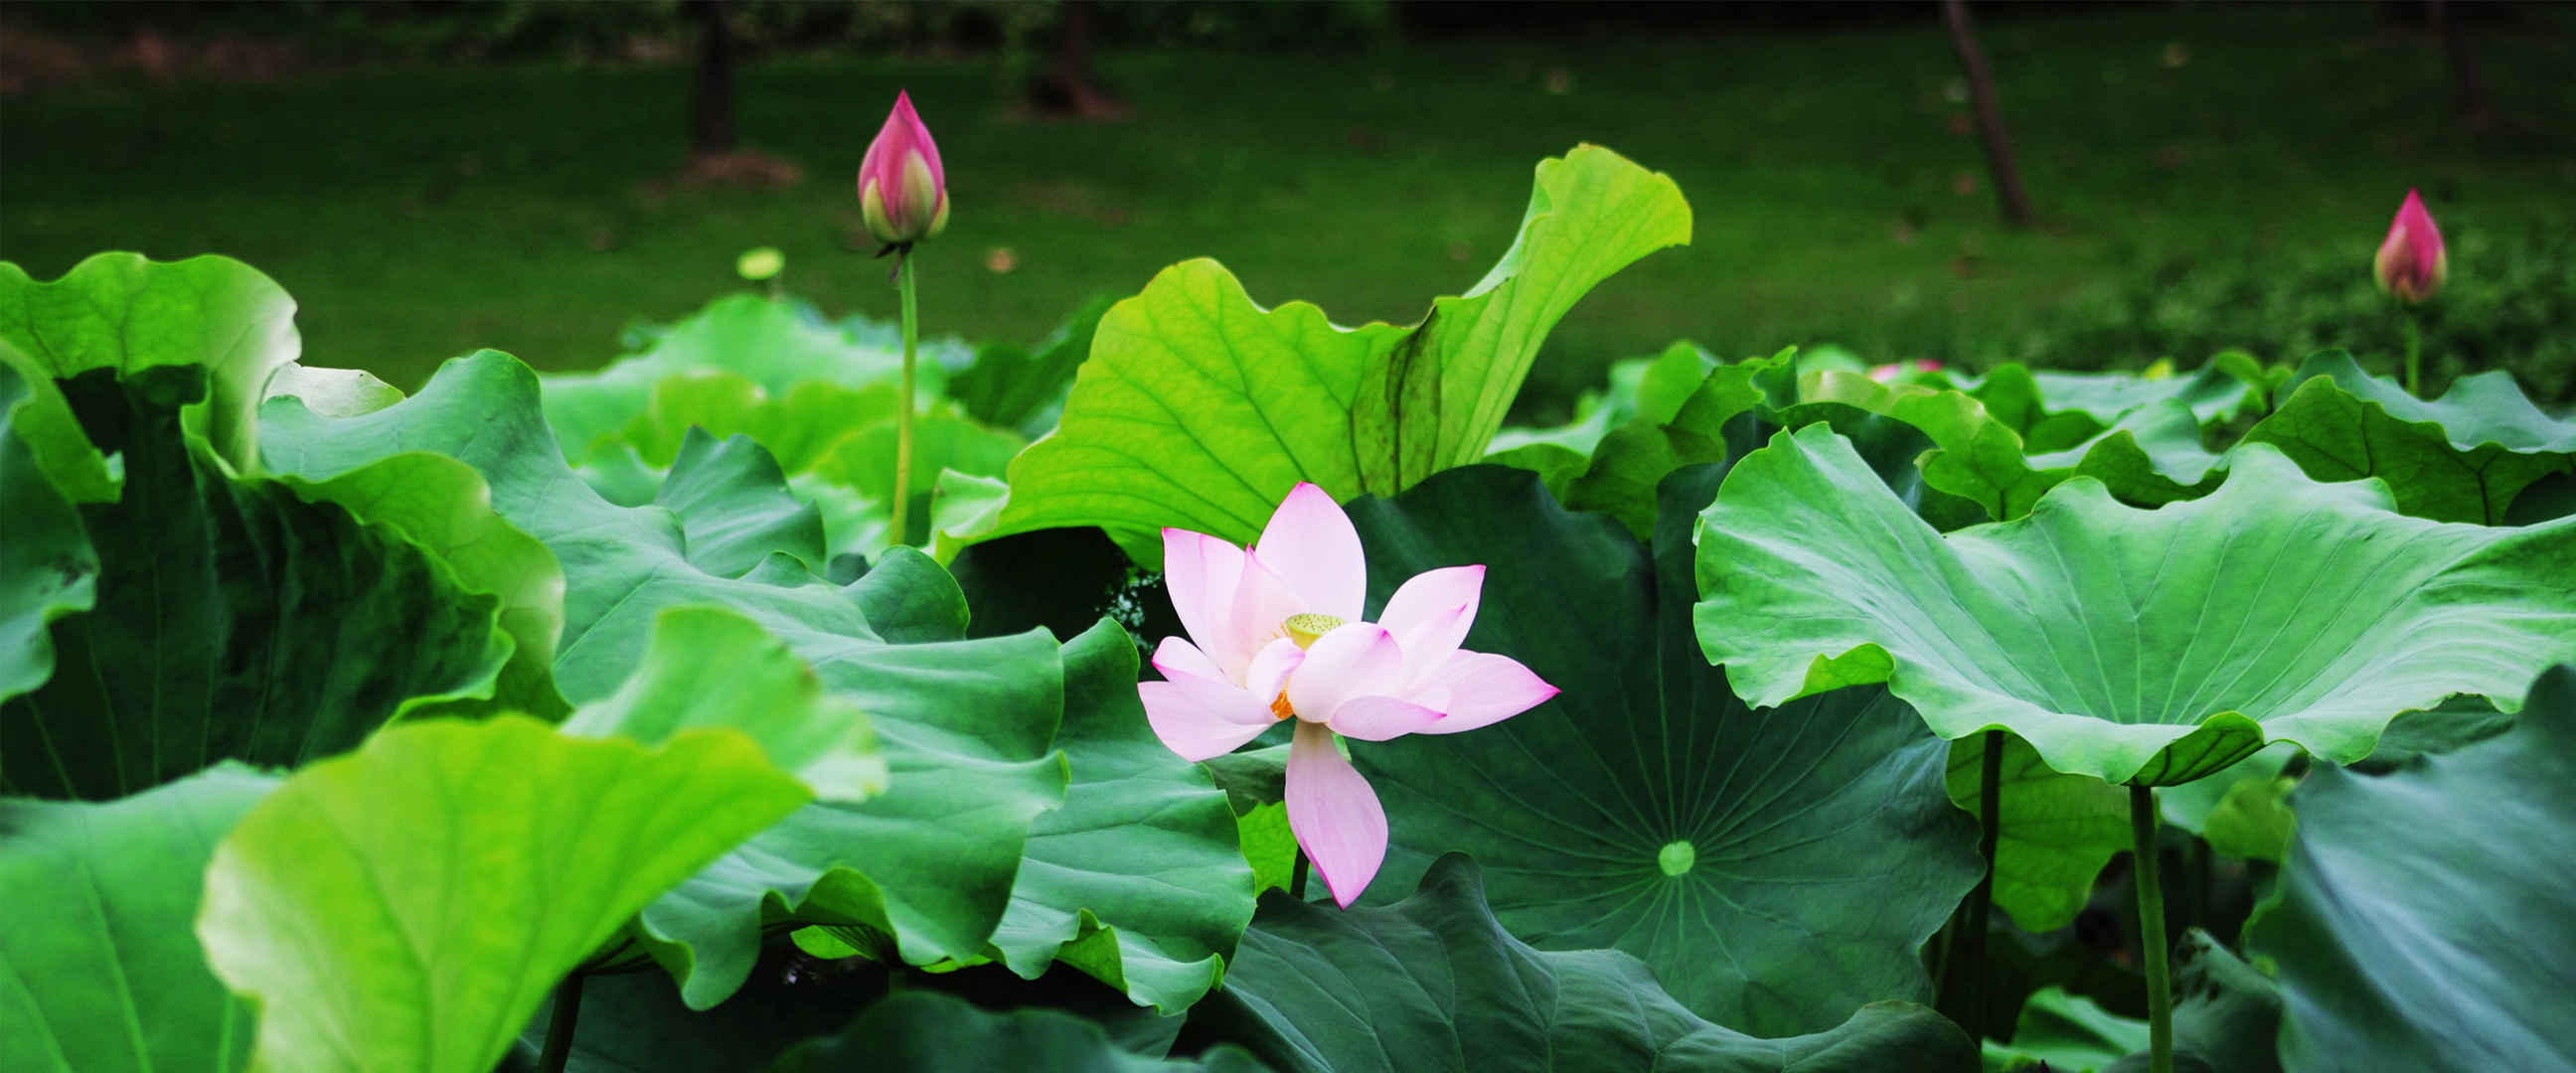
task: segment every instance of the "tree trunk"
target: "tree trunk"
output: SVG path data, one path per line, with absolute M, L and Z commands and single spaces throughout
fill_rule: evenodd
M 2489 110 L 2489 99 L 2474 47 L 2465 29 L 2450 19 L 2444 0 L 2428 0 L 2427 15 L 2444 48 L 2453 80 L 2455 109 L 2460 117 L 2473 123 L 2483 121 Z
M 1979 130 L 2005 222 L 2012 227 L 2027 227 L 2033 217 L 2003 126 L 1989 67 L 1975 38 L 1964 0 L 1942 0 L 1943 12 L 1951 40 L 1967 78 Z
M 691 147 L 694 155 L 703 157 L 730 153 L 737 147 L 731 37 L 720 0 L 690 0 L 689 6 L 701 27 L 701 47 L 694 83 L 691 124 Z
M 1047 70 L 1034 79 L 1030 87 L 1031 103 L 1042 112 L 1088 119 L 1114 118 L 1123 112 L 1122 103 L 1099 87 L 1091 60 L 1090 32 L 1096 0 L 1065 0 L 1059 7 L 1060 20 L 1056 40 Z

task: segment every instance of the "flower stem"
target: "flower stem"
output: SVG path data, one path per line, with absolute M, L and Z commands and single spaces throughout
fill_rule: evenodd
M 2174 1067 L 2168 951 L 2158 865 L 2157 832 L 2157 811 L 2152 787 L 2130 786 L 2134 855 L 2134 883 L 2139 914 L 2141 944 L 2149 1013 L 2151 1073 L 2172 1073 Z
M 909 543 L 908 518 L 912 464 L 917 335 L 916 278 L 911 250 L 898 253 L 898 285 L 901 297 L 902 357 L 900 385 L 900 407 L 897 417 L 897 445 L 892 502 L 890 546 Z
M 1292 898 L 1301 901 L 1305 900 L 1305 889 L 1310 867 L 1309 859 L 1301 847 L 1294 850 L 1294 860 L 1289 888 L 1289 893 Z
M 583 973 L 575 972 L 565 978 L 557 988 L 550 1011 L 547 1029 L 538 1064 L 541 1073 L 561 1073 L 566 1067 L 575 1035 L 584 979 Z
M 2406 348 L 2404 372 L 2406 392 L 2421 398 L 2420 381 L 2421 332 L 2417 317 L 2410 309 L 2403 315 L 2404 335 Z

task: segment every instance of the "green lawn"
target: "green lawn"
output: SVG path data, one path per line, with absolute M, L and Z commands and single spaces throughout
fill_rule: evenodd
M 848 179 L 898 86 L 908 86 L 943 147 L 956 209 L 949 232 L 923 253 L 923 314 L 929 330 L 985 338 L 1036 338 L 1090 293 L 1133 293 L 1162 265 L 1199 254 L 1223 259 L 1264 303 L 1310 298 L 1343 323 L 1418 317 L 1430 297 L 1472 284 L 1511 238 L 1536 159 L 1593 140 L 1674 175 L 1696 207 L 1697 239 L 1609 281 L 1567 319 L 1533 377 L 1534 416 L 1546 416 L 1607 361 L 1687 336 L 1727 354 L 1833 340 L 1869 355 L 2125 364 L 2153 356 L 2013 354 L 2013 329 L 2084 289 L 2118 285 L 2173 259 L 2348 255 L 2359 274 L 2406 187 L 2423 186 L 2447 229 L 2511 231 L 2562 222 L 2576 190 L 2576 40 L 2567 11 L 2482 42 L 2503 122 L 2476 134 L 2450 124 L 2443 69 L 2431 40 L 2385 28 L 2363 4 L 2292 10 L 2180 6 L 1994 19 L 1984 34 L 2044 229 L 2019 235 L 1997 227 L 1976 139 L 1952 132 L 1954 61 L 1937 26 L 1677 39 L 1437 44 L 1379 55 L 1161 53 L 1104 56 L 1103 68 L 1135 105 L 1127 123 L 1079 126 L 1022 119 L 999 62 L 784 58 L 742 72 L 740 122 L 749 143 L 805 164 L 808 180 L 786 192 L 679 188 L 686 68 L 464 68 L 342 74 L 282 84 L 74 89 L 0 100 L 0 256 L 50 278 L 93 250 L 234 254 L 269 272 L 299 299 L 309 359 L 371 368 L 407 386 L 451 354 L 492 345 L 549 368 L 603 362 L 629 319 L 675 317 L 730 286 L 736 252 L 769 243 L 787 252 L 790 287 L 832 309 L 892 314 L 885 267 L 848 242 L 859 217 Z M 1007 275 L 985 267 L 997 246 L 1017 255 Z M 1547 91 L 1552 67 L 1568 73 L 1570 93 Z

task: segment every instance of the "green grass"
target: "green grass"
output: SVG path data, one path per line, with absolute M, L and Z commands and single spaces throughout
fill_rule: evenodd
M 808 181 L 784 192 L 676 189 L 689 71 L 678 68 L 462 68 L 338 74 L 273 85 L 84 88 L 0 100 L 0 255 L 45 279 L 97 249 L 138 249 L 159 258 L 223 251 L 263 268 L 298 298 L 309 360 L 371 368 L 408 387 L 448 355 L 492 345 L 549 368 L 602 363 L 631 318 L 671 319 L 731 286 L 734 254 L 767 243 L 786 251 L 789 287 L 836 311 L 894 312 L 884 266 L 848 240 L 859 219 L 848 179 L 898 86 L 908 86 L 941 142 L 955 197 L 952 227 L 922 254 L 922 312 L 930 332 L 1034 339 L 1091 293 L 1132 294 L 1162 265 L 1196 255 L 1219 257 L 1266 303 L 1309 298 L 1344 323 L 1418 318 L 1430 297 L 1472 284 L 1511 239 L 1537 158 L 1592 140 L 1673 175 L 1696 207 L 1697 239 L 1610 280 L 1565 321 L 1533 376 L 1531 416 L 1549 416 L 1606 361 L 1688 336 L 1726 354 L 1834 340 L 1870 356 L 2125 364 L 2154 356 L 2015 354 L 2008 340 L 2073 294 L 2132 281 L 2175 258 L 2285 258 L 2346 251 L 2360 274 L 2406 187 L 2424 186 L 2446 229 L 2524 229 L 2563 221 L 2576 178 L 2576 38 L 2564 13 L 2482 42 L 2503 122 L 2476 134 L 2450 123 L 2440 54 L 2429 39 L 2382 27 L 2368 6 L 2250 9 L 2180 6 L 1997 19 L 1983 33 L 2043 229 L 2019 234 L 1998 227 L 1976 140 L 1949 129 L 1955 63 L 1935 22 L 1848 32 L 1433 45 L 1374 55 L 1160 53 L 1104 56 L 1102 67 L 1135 105 L 1129 122 L 1089 126 L 1022 119 L 1000 62 L 782 58 L 741 72 L 741 125 L 748 143 L 805 164 Z M 986 270 L 994 247 L 1017 254 L 1015 272 Z M 1563 66 L 1572 92 L 1549 94 L 1544 73 Z M 2170 41 L 2189 50 L 2183 67 L 2160 62 Z

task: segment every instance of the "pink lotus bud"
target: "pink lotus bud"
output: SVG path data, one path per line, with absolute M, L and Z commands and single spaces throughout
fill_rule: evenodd
M 2446 254 L 2443 238 L 2417 192 L 2411 188 L 2374 259 L 2374 275 L 2380 289 L 2412 304 L 2431 297 L 2441 287 L 2446 275 Z
M 864 156 L 856 180 L 866 225 L 874 237 L 890 246 L 905 246 L 940 233 L 948 220 L 949 205 L 940 158 L 933 139 L 904 92 L 900 93 L 885 123 Z
M 1917 359 L 1911 362 L 1888 363 L 1871 368 L 1867 374 L 1872 380 L 1884 383 L 1940 371 L 1943 367 L 1942 363 L 1929 359 Z

